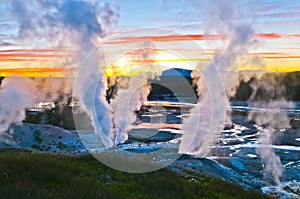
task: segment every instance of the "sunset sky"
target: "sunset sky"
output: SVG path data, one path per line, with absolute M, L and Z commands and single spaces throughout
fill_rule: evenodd
M 203 62 L 208 62 L 216 50 L 222 49 L 226 44 L 226 37 L 224 42 L 218 34 L 210 29 L 210 25 L 206 20 L 210 16 L 205 16 L 207 1 L 161 0 L 144 1 L 136 0 L 111 0 L 110 2 L 119 14 L 118 20 L 113 25 L 110 30 L 108 39 L 98 43 L 102 46 L 115 52 L 108 52 L 112 56 L 118 57 L 120 46 L 131 53 L 130 43 L 146 40 L 153 41 L 155 45 L 160 45 L 176 49 L 183 54 L 185 58 L 180 58 L 160 50 L 154 53 L 154 57 L 148 60 L 148 62 L 165 64 L 169 67 L 182 68 L 190 68 L 184 63 L 188 61 L 196 64 Z M 254 37 L 258 42 L 246 54 L 246 59 L 258 58 L 259 63 L 245 62 L 239 62 L 238 70 L 263 70 L 273 72 L 288 72 L 300 70 L 300 0 L 275 0 L 261 1 L 241 0 L 237 5 L 244 21 L 252 26 L 255 32 Z M 11 1 L 1 0 L 0 11 L 2 13 L 0 25 L 0 76 L 16 75 L 33 76 L 71 76 L 78 66 L 68 61 L 72 53 L 77 50 L 67 45 L 58 47 L 54 47 L 34 45 L 27 41 L 24 42 L 18 39 L 18 27 L 15 20 L 7 10 L 7 5 Z M 142 35 L 134 34 L 135 29 L 160 28 L 165 30 L 163 35 L 158 31 L 153 31 L 154 35 Z M 120 71 L 125 70 L 121 64 L 116 63 L 108 68 L 107 75 L 121 75 Z M 138 65 L 140 60 L 136 58 L 129 57 L 130 65 Z M 191 48 L 188 43 L 193 41 L 204 51 Z M 125 60 L 122 65 L 127 65 Z M 130 30 L 130 33 L 123 33 Z

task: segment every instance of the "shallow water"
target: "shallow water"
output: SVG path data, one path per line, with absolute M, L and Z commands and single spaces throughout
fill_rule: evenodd
M 247 188 L 260 190 L 264 192 L 275 192 L 283 198 L 289 193 L 294 197 L 300 194 L 300 189 L 289 189 L 300 184 L 300 128 L 284 129 L 279 132 L 275 132 L 280 140 L 276 142 L 272 147 L 275 152 L 281 159 L 284 169 L 284 173 L 280 180 L 285 186 L 281 188 L 275 186 L 274 182 L 270 176 L 264 176 L 262 171 L 263 167 L 259 156 L 256 152 L 258 141 L 259 133 L 263 128 L 247 121 L 247 113 L 250 111 L 272 111 L 264 108 L 255 108 L 253 104 L 246 102 L 232 102 L 230 108 L 235 111 L 232 117 L 233 123 L 233 128 L 222 131 L 216 145 L 212 149 L 209 155 L 205 159 L 212 161 L 216 163 L 209 163 L 201 158 L 190 156 L 185 156 L 168 167 L 174 170 L 177 170 L 182 167 L 188 169 L 199 171 L 238 183 Z M 156 115 L 165 114 L 166 123 L 181 124 L 183 117 L 187 117 L 189 108 L 193 107 L 193 104 L 184 104 L 184 109 L 176 108 L 176 105 L 162 107 L 159 103 L 151 106 L 146 112 L 139 116 L 140 122 L 151 122 L 150 116 L 154 111 Z M 141 142 L 138 146 L 132 147 L 131 143 L 125 144 L 133 152 L 144 152 L 151 151 L 151 147 L 156 150 L 166 145 L 173 144 L 173 147 L 178 147 L 178 143 L 180 139 L 177 139 L 166 142 L 152 142 L 146 148 Z M 292 102 L 295 104 L 294 108 L 279 110 L 287 113 L 291 119 L 297 119 L 300 114 L 300 102 Z M 163 130 L 179 134 L 184 133 L 177 130 L 167 129 Z M 138 127 L 135 128 L 136 133 L 138 133 Z M 214 170 L 216 167 L 219 169 Z

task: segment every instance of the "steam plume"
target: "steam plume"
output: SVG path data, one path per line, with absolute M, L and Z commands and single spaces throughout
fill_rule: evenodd
M 223 51 L 217 52 L 215 54 L 212 61 L 202 73 L 202 78 L 197 82 L 199 99 L 197 106 L 191 111 L 191 116 L 184 121 L 184 132 L 179 150 L 180 153 L 189 153 L 201 156 L 206 156 L 210 150 L 210 148 L 216 141 L 223 124 L 225 116 L 224 114 L 229 104 L 229 101 L 226 94 L 233 95 L 234 93 L 237 77 L 232 76 L 229 78 L 225 74 L 226 71 L 235 71 L 236 69 L 235 63 L 240 55 L 244 54 L 253 42 L 253 30 L 251 26 L 244 22 L 240 21 L 242 14 L 237 12 L 237 8 L 233 1 L 214 1 L 210 8 L 211 8 L 208 20 L 212 24 L 221 24 L 216 29 L 220 35 L 229 36 L 229 42 L 227 46 Z M 221 82 L 216 82 L 215 77 L 219 75 L 219 70 L 223 76 L 224 84 Z M 212 88 L 214 90 L 208 90 L 208 88 Z
M 280 157 L 276 155 L 272 148 L 273 140 L 273 133 L 278 130 L 282 130 L 290 127 L 290 121 L 286 112 L 281 109 L 286 109 L 293 108 L 293 103 L 286 101 L 284 97 L 285 89 L 282 85 L 278 85 L 275 79 L 263 80 L 265 79 L 258 79 L 251 84 L 253 92 L 249 100 L 250 102 L 255 101 L 254 106 L 258 108 L 262 108 L 267 111 L 254 111 L 250 112 L 248 116 L 250 120 L 255 121 L 258 126 L 259 134 L 259 144 L 256 150 L 259 155 L 264 166 L 264 174 L 266 177 L 270 175 L 272 176 L 275 183 L 279 186 L 280 184 L 280 178 L 283 173 L 283 167 L 281 163 Z
M 1 133 L 8 129 L 11 124 L 20 122 L 25 119 L 25 109 L 33 107 L 36 103 L 41 102 L 55 101 L 60 98 L 60 103 L 65 103 L 67 100 L 67 96 L 71 94 L 71 84 L 68 80 L 62 79 L 54 79 L 34 78 L 30 78 L 10 77 L 4 79 L 0 89 L 0 121 L 1 125 L 0 132 Z
M 34 101 L 31 96 L 32 96 L 31 90 L 27 88 L 30 84 L 31 83 L 27 80 L 29 79 L 19 78 L 6 78 L 2 85 L 1 84 L 0 97 L 0 133 L 1 133 L 8 129 L 11 124 L 14 123 L 22 121 L 25 117 L 25 108 L 29 107 L 34 105 Z
M 128 87 L 119 90 L 116 96 L 112 101 L 112 105 L 114 114 L 113 117 L 115 125 L 115 144 L 122 143 L 127 140 L 128 136 L 128 131 L 130 130 L 131 126 L 136 120 L 136 116 L 135 111 L 141 110 L 142 102 L 146 101 L 149 94 L 151 90 L 151 88 L 149 84 L 149 80 L 155 78 L 155 75 L 151 73 L 147 73 L 136 76 L 129 77 Z M 146 42 L 141 49 L 136 50 L 132 59 L 144 60 L 154 60 L 154 54 L 155 50 L 151 43 Z M 153 64 L 149 64 L 147 61 L 141 64 L 138 68 L 145 68 L 151 70 Z
M 19 38 L 21 43 L 26 44 L 30 44 L 35 47 L 55 47 L 66 46 L 78 49 L 77 53 L 73 57 L 72 63 L 77 64 L 83 61 L 86 56 L 95 46 L 94 44 L 105 35 L 104 27 L 108 27 L 113 23 L 117 16 L 109 4 L 101 5 L 95 1 L 81 0 L 76 1 L 74 0 L 32 0 L 29 5 L 28 1 L 17 0 L 11 0 L 11 15 L 15 18 L 19 28 Z M 100 68 L 100 60 L 103 58 L 94 51 L 85 62 L 85 67 L 80 70 L 80 76 L 79 85 L 75 90 L 80 99 L 91 118 L 96 132 L 102 136 L 104 145 L 110 147 L 112 143 L 110 136 L 112 124 L 109 118 L 110 112 L 104 97 L 105 84 L 103 82 L 102 74 Z M 30 106 L 33 99 L 34 94 L 28 94 L 27 91 L 30 87 L 25 88 L 19 80 L 14 82 L 8 81 L 5 88 L 0 91 L 2 96 L 11 96 L 8 92 L 8 88 L 13 89 L 22 99 L 18 108 L 12 109 L 11 118 L 15 117 L 6 123 L 20 121 L 24 116 L 24 108 Z M 94 113 L 94 103 L 103 110 L 104 114 Z M 17 118 L 14 115 L 21 112 Z M 107 124 L 101 129 L 102 124 Z M 7 84 L 12 84 L 10 88 Z M 90 91 L 94 93 L 95 95 L 91 94 Z M 15 105 L 9 104 L 10 107 Z M 49 93 L 47 91 L 42 94 Z
M 117 96 L 112 101 L 112 105 L 114 114 L 115 130 L 115 144 L 122 143 L 127 140 L 128 135 L 128 131 L 131 129 L 130 125 L 136 121 L 136 116 L 135 111 L 141 110 L 142 102 L 147 100 L 147 96 L 149 95 L 151 87 L 148 85 L 148 81 L 147 74 L 143 74 L 138 76 L 130 77 L 128 89 L 123 89 L 119 90 Z

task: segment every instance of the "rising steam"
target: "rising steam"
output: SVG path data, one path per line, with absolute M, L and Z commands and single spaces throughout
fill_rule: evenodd
M 151 88 L 148 84 L 148 78 L 146 74 L 142 74 L 142 75 L 130 77 L 129 82 L 128 89 L 119 89 L 117 96 L 112 100 L 113 116 L 114 121 L 115 125 L 115 144 L 123 143 L 127 140 L 128 136 L 128 132 L 131 128 L 131 126 L 136 120 L 136 115 L 135 111 L 140 110 L 143 101 L 146 101 L 151 89 Z
M 5 80 L 1 86 L 0 95 L 0 133 L 1 133 L 7 130 L 12 123 L 14 123 L 22 121 L 25 117 L 25 108 L 29 107 L 34 105 L 34 100 L 32 99 L 32 95 L 31 90 L 27 89 L 30 84 L 31 83 L 27 80 L 29 79 L 17 78 L 7 78 L 9 79 Z
M 65 103 L 67 102 L 67 98 L 71 93 L 71 88 L 72 83 L 67 79 L 56 79 L 34 78 L 29 78 L 11 77 L 9 78 L 5 78 L 2 83 L 0 89 L 0 121 L 1 125 L 0 132 L 1 133 L 8 129 L 11 124 L 20 122 L 25 119 L 25 109 L 28 108 L 34 107 L 35 104 L 39 102 L 44 102 L 55 101 L 59 99 L 61 104 Z
M 240 20 L 242 14 L 237 12 L 237 8 L 234 1 L 223 1 L 215 1 L 210 6 L 211 9 L 208 17 L 209 25 L 219 25 L 214 27 L 223 38 L 228 37 L 229 39 L 227 47 L 223 50 L 215 53 L 215 55 L 204 71 L 201 71 L 201 77 L 197 83 L 199 99 L 197 106 L 191 111 L 191 116 L 184 121 L 184 134 L 182 138 L 179 150 L 180 153 L 186 153 L 195 154 L 201 156 L 206 156 L 210 150 L 210 147 L 215 144 L 224 121 L 226 110 L 229 104 L 228 98 L 225 93 L 233 96 L 237 80 L 237 76 L 231 76 L 229 77 L 225 75 L 226 71 L 236 71 L 236 66 L 235 64 L 239 56 L 247 52 L 248 48 L 253 44 L 253 35 L 254 31 L 250 25 Z M 224 83 L 216 81 L 216 76 L 218 76 L 220 72 L 223 77 Z
M 264 167 L 264 177 L 272 177 L 277 186 L 281 185 L 280 184 L 280 178 L 283 173 L 283 167 L 279 156 L 277 156 L 273 150 L 272 145 L 274 140 L 273 133 L 279 130 L 283 130 L 290 127 L 290 121 L 286 112 L 282 110 L 293 108 L 293 103 L 286 101 L 284 97 L 285 91 L 284 86 L 278 84 L 278 82 L 274 79 L 265 80 L 261 79 L 258 79 L 251 84 L 253 92 L 249 100 L 250 102 L 254 102 L 254 107 L 263 109 L 266 111 L 251 111 L 248 116 L 250 120 L 255 121 L 258 126 L 259 134 L 259 144 L 256 150 L 259 155 L 260 155 L 262 163 Z
M 70 0 L 32 0 L 29 5 L 28 1 L 19 0 L 12 0 L 10 6 L 11 10 L 11 14 L 14 18 L 19 28 L 19 42 L 34 47 L 42 48 L 49 47 L 70 47 L 78 50 L 73 55 L 73 59 L 71 63 L 66 61 L 66 65 L 83 63 L 85 67 L 81 67 L 80 74 L 79 86 L 75 89 L 75 93 L 79 98 L 92 120 L 96 132 L 100 134 L 104 145 L 108 147 L 112 145 L 111 135 L 112 123 L 110 119 L 110 111 L 104 96 L 105 85 L 102 76 L 100 59 L 103 57 L 94 51 L 90 55 L 84 62 L 85 56 L 98 46 L 94 45 L 105 35 L 105 28 L 110 26 L 118 16 L 109 4 L 101 5 L 95 1 L 85 0 L 80 0 L 76 1 Z M 1 102 L 7 99 L 6 103 L 1 103 L 0 116 L 0 120 L 5 123 L 2 128 L 6 128 L 10 123 L 23 121 L 24 117 L 24 112 L 26 107 L 30 107 L 36 102 L 47 98 L 53 91 L 42 81 L 34 79 L 27 79 L 25 80 L 6 78 L 2 84 L 2 89 L 0 90 Z M 97 114 L 95 113 L 93 103 L 100 107 L 102 112 Z M 66 88 L 58 86 L 54 92 L 63 93 Z M 19 101 L 14 104 L 10 102 L 11 97 L 18 97 Z M 38 90 L 32 89 L 32 85 L 37 85 L 43 88 Z M 55 95 L 48 99 L 47 101 L 55 99 Z M 69 66 L 63 65 L 59 67 L 67 67 Z
M 146 100 L 151 90 L 151 85 L 150 87 L 149 80 L 155 79 L 155 75 L 152 73 L 145 73 L 137 76 L 126 77 L 129 79 L 127 88 L 120 89 L 115 97 L 112 101 L 113 113 L 114 111 L 113 118 L 115 126 L 115 144 L 123 143 L 128 137 L 128 133 L 131 129 L 131 125 L 137 120 L 135 111 L 138 111 Z M 154 67 L 152 63 L 147 62 L 147 60 L 153 60 L 155 59 L 154 55 L 155 49 L 149 42 L 145 42 L 141 48 L 134 51 L 132 59 L 142 60 L 141 65 L 138 67 L 149 70 Z M 145 62 L 142 61 L 145 60 Z

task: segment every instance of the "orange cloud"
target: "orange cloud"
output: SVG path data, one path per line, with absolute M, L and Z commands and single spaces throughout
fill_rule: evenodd
M 269 33 L 265 33 L 261 34 L 256 34 L 255 36 L 256 38 L 271 39 L 289 38 L 300 38 L 300 34 L 285 34 Z
M 61 58 L 66 57 L 68 56 L 70 51 L 69 50 L 49 49 L 27 49 L 25 50 L 0 50 L 0 62 L 10 62 L 35 61 L 47 61 L 53 59 Z
M 191 34 L 187 35 L 176 35 L 158 36 L 149 36 L 131 37 L 123 37 L 119 38 L 116 40 L 112 41 L 104 42 L 104 44 L 116 44 L 127 43 L 143 41 L 149 40 L 154 41 L 160 42 L 179 41 L 198 40 L 217 40 L 221 38 L 220 36 L 216 35 L 208 35 L 196 34 L 194 35 Z
M 75 72 L 78 69 L 76 68 L 0 68 L 0 76 L 27 76 L 31 77 L 40 76 L 65 76 L 66 74 Z
M 118 44 L 136 42 L 149 40 L 153 41 L 162 42 L 179 41 L 198 40 L 219 40 L 223 37 L 219 35 L 215 35 L 195 34 L 189 34 L 185 35 L 177 35 L 157 36 L 149 36 L 129 37 L 121 37 L 113 41 L 107 41 L 102 43 L 105 44 Z M 291 38 L 300 38 L 300 34 L 287 34 L 267 33 L 258 33 L 254 35 L 255 38 L 270 39 Z
M 299 59 L 300 57 L 300 55 L 287 55 L 285 56 L 265 56 L 262 58 L 273 59 Z

